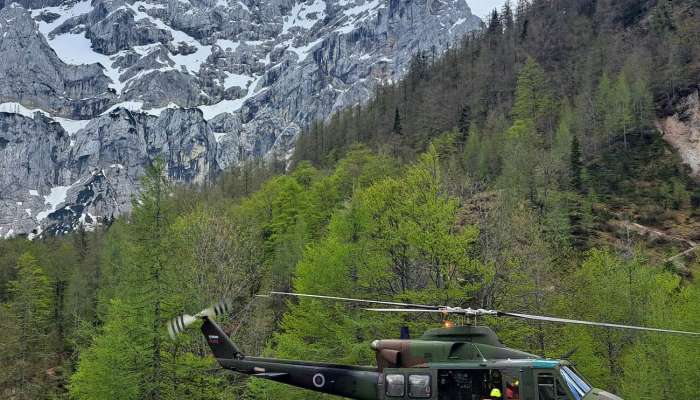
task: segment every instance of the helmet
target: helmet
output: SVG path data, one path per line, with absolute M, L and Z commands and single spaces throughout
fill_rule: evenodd
M 489 396 L 493 398 L 501 398 L 502 395 L 500 389 L 496 388 L 493 388 L 491 391 Z

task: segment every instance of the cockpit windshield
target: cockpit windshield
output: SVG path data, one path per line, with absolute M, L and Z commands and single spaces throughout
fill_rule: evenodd
M 560 369 L 563 378 L 570 390 L 573 395 L 575 400 L 581 400 L 591 389 L 591 387 L 575 370 L 568 366 L 562 366 Z

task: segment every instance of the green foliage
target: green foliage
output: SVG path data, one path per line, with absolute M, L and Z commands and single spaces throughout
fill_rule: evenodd
M 638 257 L 626 259 L 604 250 L 595 250 L 590 252 L 571 282 L 571 295 L 562 296 L 563 312 L 585 319 L 618 323 L 689 330 L 696 329 L 700 323 L 693 298 L 697 293 L 696 286 L 684 286 L 678 277 L 648 264 Z M 684 361 L 697 356 L 697 351 L 687 338 L 665 335 L 573 327 L 563 329 L 560 351 L 564 353 L 576 349 L 573 357 L 584 374 L 596 385 L 618 391 L 625 398 L 640 399 L 649 397 L 682 398 L 693 390 L 691 382 L 697 378 L 697 371 L 688 368 Z M 578 286 L 586 290 L 577 290 Z
M 475 176 L 482 177 L 485 172 L 481 165 L 482 157 L 485 152 L 481 150 L 481 140 L 479 132 L 476 127 L 476 125 L 470 125 L 469 134 L 464 148 L 465 160 L 465 168 L 467 172 Z
M 402 177 L 381 180 L 364 189 L 355 191 L 349 204 L 333 214 L 326 237 L 306 250 L 296 269 L 294 290 L 304 293 L 330 293 L 341 296 L 358 296 L 409 301 L 442 303 L 467 302 L 485 282 L 485 270 L 471 255 L 478 231 L 474 228 L 457 226 L 458 201 L 445 192 L 437 151 L 432 149 L 415 165 L 409 168 Z M 274 352 L 277 356 L 291 358 L 307 357 L 312 359 L 357 364 L 372 363 L 372 355 L 365 342 L 376 335 L 390 334 L 385 316 L 376 319 L 359 310 L 347 310 L 344 305 L 335 305 L 303 298 L 298 304 L 290 306 L 281 323 L 282 331 L 274 336 Z M 256 383 L 251 390 L 281 395 L 283 388 Z
M 627 398 L 640 399 L 652 397 L 675 398 L 693 397 L 698 377 L 698 371 L 692 367 L 700 355 L 700 352 L 692 339 L 676 336 L 640 335 L 634 347 L 627 352 L 622 361 L 624 372 L 624 379 L 621 384 L 621 391 Z M 650 324 L 658 326 L 669 326 L 680 329 L 697 331 L 700 326 L 699 309 L 700 299 L 697 285 L 678 287 L 673 277 L 666 276 L 657 278 L 663 290 L 653 290 L 649 295 L 653 306 L 646 309 L 653 310 L 647 318 Z M 640 385 L 639 382 L 649 382 L 645 385 Z
M 108 398 L 139 399 L 142 395 L 141 383 L 142 379 L 142 372 L 146 367 L 144 360 L 148 345 L 142 335 L 147 334 L 148 327 L 143 317 L 132 311 L 121 300 L 114 300 L 110 305 L 110 319 L 106 324 L 101 334 L 94 338 L 91 347 L 82 353 L 78 369 L 71 379 L 70 389 L 72 397 L 79 399 L 101 399 Z
M 17 259 L 16 278 L 8 283 L 9 302 L 0 308 L 2 319 L 3 336 L 9 335 L 10 340 L 0 347 L 0 391 L 19 400 L 31 399 L 57 391 L 46 379 L 45 371 L 51 364 L 50 344 L 52 303 L 50 281 L 33 254 L 26 252 Z
M 512 113 L 514 121 L 523 121 L 530 120 L 542 131 L 548 128 L 550 113 L 554 105 L 547 82 L 544 71 L 534 58 L 529 57 L 518 74 L 515 97 L 515 101 Z
M 471 130 L 471 119 L 470 112 L 469 108 L 465 106 L 463 108 L 458 121 L 457 127 L 460 134 L 460 142 L 464 144 L 467 140 Z
M 99 399 L 110 398 L 139 399 L 206 398 L 217 397 L 219 380 L 207 375 L 205 369 L 211 365 L 211 361 L 195 362 L 188 350 L 187 341 L 177 342 L 166 341 L 164 328 L 167 317 L 176 315 L 195 288 L 192 283 L 197 282 L 195 271 L 179 263 L 172 257 L 178 243 L 168 229 L 174 216 L 168 199 L 170 189 L 164 175 L 163 163 L 155 163 L 142 183 L 142 194 L 134 204 L 131 223 L 125 227 L 126 235 L 119 237 L 121 241 L 117 247 L 123 251 L 114 260 L 116 270 L 109 302 L 106 306 L 105 324 L 101 332 L 95 335 L 89 348 L 82 352 L 76 373 L 71 378 L 70 395 L 77 399 Z
M 581 157 L 582 157 L 581 153 L 580 146 L 578 139 L 574 136 L 571 141 L 570 158 L 570 184 L 573 189 L 580 192 L 583 188 L 582 175 L 583 169 Z
M 632 93 L 625 75 L 622 71 L 618 77 L 613 89 L 614 96 L 612 96 L 613 110 L 611 114 L 612 121 L 611 126 L 614 131 L 618 132 L 622 132 L 626 149 L 628 147 L 627 140 L 627 135 L 634 121 L 633 108 L 633 102 Z
M 509 6 L 493 14 L 484 33 L 471 36 L 436 60 L 419 53 L 404 81 L 377 88 L 376 99 L 334 115 L 327 124 L 316 122 L 300 136 L 290 171 L 281 163 L 248 162 L 227 172 L 205 188 L 174 188 L 165 181 L 163 165 L 157 163 L 145 181 L 131 216 L 120 218 L 107 228 L 47 240 L 0 240 L 0 398 L 66 398 L 64 387 L 70 373 L 70 397 L 77 399 L 139 399 L 316 398 L 320 396 L 263 381 L 213 374 L 213 362 L 195 329 L 172 342 L 165 338 L 164 322 L 176 314 L 196 311 L 219 297 L 233 298 L 235 320 L 220 320 L 246 353 L 370 365 L 375 360 L 366 342 L 379 337 L 395 337 L 401 324 L 419 332 L 439 321 L 413 315 L 374 316 L 352 306 L 307 300 L 294 303 L 251 301 L 252 296 L 272 289 L 426 303 L 463 305 L 700 331 L 698 284 L 657 267 L 658 244 L 620 233 L 614 223 L 620 215 L 659 230 L 693 231 L 700 191 L 654 129 L 654 117 L 672 113 L 679 97 L 688 91 L 699 56 L 697 2 L 629 2 L 553 2 L 519 2 L 515 15 Z M 554 358 L 577 348 L 572 358 L 595 383 L 630 398 L 692 398 L 697 380 L 697 347 L 683 338 L 501 320 L 489 321 L 507 344 Z
M 51 300 L 49 296 L 50 284 L 48 277 L 39 265 L 35 257 L 30 253 L 24 253 L 17 261 L 17 278 L 9 283 L 9 292 L 12 300 L 11 305 L 12 310 L 20 321 L 20 327 L 26 336 L 31 332 L 46 333 L 47 326 L 50 321 L 51 305 Z M 30 338 L 26 344 L 27 348 L 33 345 L 40 345 L 39 338 Z
M 528 199 L 535 202 L 535 176 L 529 167 L 534 166 L 538 162 L 537 145 L 538 139 L 536 135 L 535 127 L 532 120 L 526 119 L 524 120 L 516 120 L 508 132 L 503 151 L 502 170 L 499 179 L 499 187 L 508 188 L 507 193 L 511 200 L 515 202 Z
M 595 101 L 596 123 L 598 138 L 598 140 L 602 140 L 604 137 L 608 144 L 611 140 L 610 136 L 614 129 L 615 123 L 613 119 L 614 115 L 611 111 L 614 110 L 613 103 L 613 93 L 610 81 L 607 73 L 604 73 L 599 81 Z

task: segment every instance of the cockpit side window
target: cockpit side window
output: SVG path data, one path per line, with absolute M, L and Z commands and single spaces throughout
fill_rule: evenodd
M 539 373 L 537 377 L 537 384 L 538 400 L 568 400 L 569 398 L 565 390 L 556 378 L 554 374 L 550 372 Z
M 560 370 L 562 378 L 563 378 L 570 390 L 573 395 L 575 400 L 581 400 L 591 389 L 590 385 L 579 375 L 571 368 L 567 366 L 562 366 Z

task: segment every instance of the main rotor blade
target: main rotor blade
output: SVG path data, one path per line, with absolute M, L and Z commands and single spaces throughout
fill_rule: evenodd
M 455 312 L 450 312 L 437 309 L 411 309 L 389 308 L 365 308 L 362 310 L 377 312 L 394 312 L 409 313 L 413 312 L 418 313 L 439 313 L 443 314 L 448 313 L 453 313 Z
M 295 293 L 273 291 L 269 294 L 275 295 L 312 298 L 343 301 L 361 303 L 396 306 L 406 307 L 408 308 L 365 308 L 364 310 L 376 312 L 411 313 L 426 313 L 457 314 L 473 316 L 507 316 L 521 319 L 573 324 L 621 329 L 679 334 L 695 336 L 700 336 L 700 333 L 694 332 L 627 325 L 561 318 L 499 311 L 456 307 L 427 305 L 396 302 L 367 300 L 341 297 Z
M 450 314 L 457 314 L 467 316 L 498 316 L 498 311 L 492 310 L 464 308 L 458 307 L 446 307 L 432 310 L 409 308 L 405 309 L 395 308 L 365 308 L 366 311 L 383 312 L 409 312 L 407 313 L 416 312 L 416 313 L 423 312 L 433 313 Z
M 320 299 L 333 300 L 361 303 L 376 304 L 411 307 L 425 309 L 438 309 L 445 306 L 438 306 L 418 304 L 404 303 L 398 302 L 380 301 L 357 299 L 340 297 L 317 295 L 272 291 L 270 294 L 277 295 L 297 297 L 316 298 Z
M 596 322 L 552 317 L 506 312 L 499 312 L 499 315 L 508 316 L 522 319 L 543 321 L 550 322 L 565 323 L 582 325 L 604 327 L 622 329 L 626 329 L 642 331 L 647 331 L 669 333 L 688 335 L 696 336 L 700 336 L 700 333 L 684 331 L 665 329 L 644 327 L 609 323 Z

